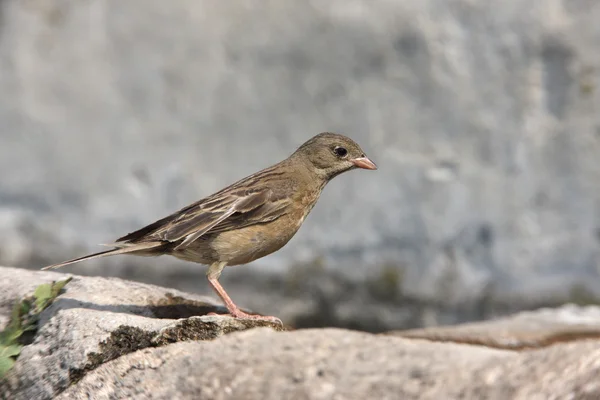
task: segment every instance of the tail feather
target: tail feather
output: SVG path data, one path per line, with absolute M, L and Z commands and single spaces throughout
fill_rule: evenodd
M 56 269 L 72 264 L 88 260 L 109 256 L 122 254 L 133 253 L 145 250 L 151 249 L 162 246 L 165 243 L 157 242 L 145 242 L 147 243 L 142 243 L 130 245 L 126 247 L 117 248 L 96 253 L 77 258 L 59 263 L 47 266 L 42 268 L 42 270 Z

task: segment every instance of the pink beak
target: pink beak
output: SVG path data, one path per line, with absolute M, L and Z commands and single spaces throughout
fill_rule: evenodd
M 375 163 L 371 161 L 368 157 L 364 156 L 365 157 L 361 157 L 353 159 L 351 161 L 356 167 L 369 170 L 377 170 L 377 167 Z

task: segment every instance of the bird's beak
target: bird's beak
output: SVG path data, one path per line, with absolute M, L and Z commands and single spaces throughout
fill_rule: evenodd
M 366 157 L 361 157 L 353 159 L 351 161 L 356 167 L 369 170 L 377 170 L 377 167 L 375 163 L 371 161 L 368 157 L 364 156 Z

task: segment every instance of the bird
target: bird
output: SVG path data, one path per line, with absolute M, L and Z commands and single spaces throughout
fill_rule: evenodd
M 377 170 L 376 164 L 367 157 L 359 145 L 347 136 L 330 132 L 323 132 L 311 138 L 299 147 L 286 159 L 238 181 L 217 192 L 148 225 L 117 239 L 114 243 L 108 244 L 112 249 L 69 260 L 42 268 L 47 270 L 102 257 L 124 254 L 140 256 L 170 255 L 182 260 L 208 265 L 206 275 L 210 285 L 223 302 L 232 317 L 281 323 L 278 317 L 250 314 L 242 311 L 233 301 L 218 281 L 224 267 L 246 264 L 275 252 L 287 244 L 296 233 L 317 202 L 325 186 L 330 180 L 344 172 L 355 169 Z

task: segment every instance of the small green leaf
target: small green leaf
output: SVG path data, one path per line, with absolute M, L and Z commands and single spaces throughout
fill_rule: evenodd
M 33 296 L 29 296 L 24 298 L 15 304 L 12 310 L 10 322 L 4 331 L 0 332 L 0 379 L 14 365 L 15 361 L 13 358 L 18 356 L 23 346 L 18 344 L 18 340 L 24 332 L 37 330 L 37 322 L 39 315 L 58 295 L 62 289 L 72 278 L 69 278 L 62 281 L 39 285 L 35 290 Z
M 21 345 L 10 345 L 6 346 L 0 346 L 0 358 L 7 357 L 14 357 L 19 355 L 23 346 Z
M 0 357 L 0 378 L 4 376 L 13 366 L 15 364 L 15 360 L 13 358 L 7 357 Z
M 36 323 L 39 317 L 38 318 L 34 318 L 32 321 L 32 323 L 24 327 L 22 331 L 25 332 L 31 331 L 35 331 L 37 328 L 37 327 Z
M 9 326 L 4 331 L 0 332 L 0 344 L 6 346 L 15 343 L 18 338 L 22 335 L 23 331 L 23 329 Z
M 15 329 L 19 329 L 21 326 L 21 302 L 17 302 L 13 307 L 11 315 L 11 319 L 7 329 L 11 328 Z
M 53 283 L 52 287 L 52 291 L 51 298 L 53 300 L 58 296 L 60 292 L 64 287 L 64 286 L 72 280 L 72 277 L 67 278 L 67 279 Z
M 29 300 L 25 299 L 24 299 L 19 303 L 18 303 L 20 307 L 20 316 L 27 315 L 31 309 L 31 303 Z
M 49 301 L 52 297 L 52 285 L 48 283 L 49 284 L 43 284 L 38 286 L 35 290 L 34 294 L 36 307 L 38 312 L 44 309 Z
M 38 312 L 40 312 L 46 308 L 59 294 L 62 289 L 72 278 L 68 278 L 62 281 L 54 282 L 50 284 L 43 284 L 37 287 L 34 293 L 36 307 Z

